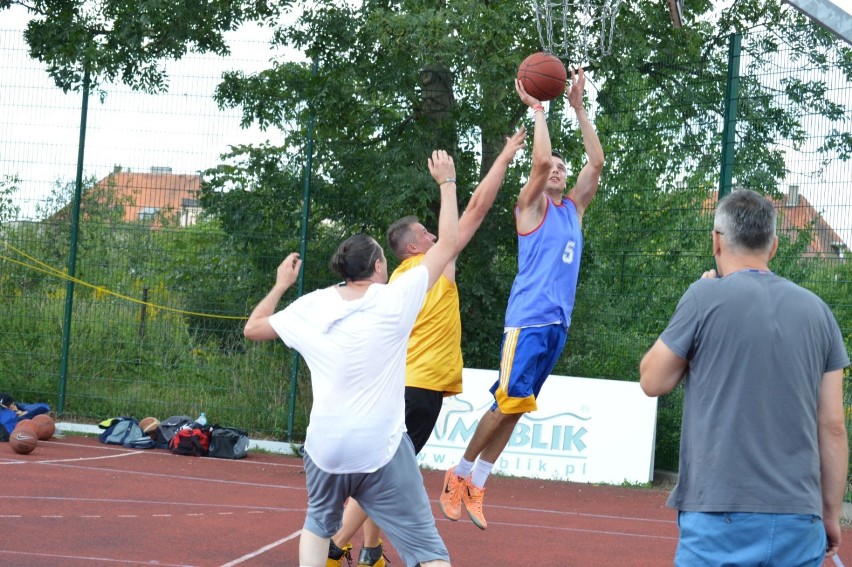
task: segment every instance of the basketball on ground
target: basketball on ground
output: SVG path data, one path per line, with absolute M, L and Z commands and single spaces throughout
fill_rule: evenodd
M 139 425 L 143 432 L 152 438 L 156 438 L 158 429 L 160 422 L 156 417 L 147 417 L 142 419 L 139 423 Z
M 16 428 L 10 437 L 9 442 L 13 451 L 19 454 L 27 454 L 32 452 L 38 444 L 38 439 L 35 433 L 25 428 L 24 429 Z
M 28 430 L 35 434 L 37 433 L 37 428 L 35 423 L 30 419 L 25 419 L 18 421 L 13 431 L 24 430 Z
M 530 55 L 522 62 L 518 70 L 517 77 L 528 94 L 540 101 L 548 101 L 559 97 L 565 90 L 567 79 L 567 71 L 560 58 L 548 53 L 538 52 Z
M 32 420 L 36 427 L 36 434 L 39 440 L 47 440 L 51 438 L 55 431 L 55 424 L 52 418 L 46 414 L 40 414 L 33 417 Z

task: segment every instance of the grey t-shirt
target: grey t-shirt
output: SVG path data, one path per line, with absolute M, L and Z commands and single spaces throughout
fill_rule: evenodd
M 675 354 L 689 361 L 682 422 L 679 480 L 668 501 L 669 506 L 682 511 L 822 514 L 817 423 L 818 396 L 823 373 L 850 365 L 838 324 L 826 304 L 813 293 L 769 272 L 741 271 L 720 279 L 703 279 L 693 283 L 685 293 L 661 339 Z

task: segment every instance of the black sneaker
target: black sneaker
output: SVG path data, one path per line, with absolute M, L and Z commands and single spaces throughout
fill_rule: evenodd
M 386 565 L 390 563 L 383 554 L 382 545 L 382 541 L 380 538 L 377 547 L 362 547 L 359 557 L 358 567 L 386 567 Z
M 346 565 L 349 567 L 352 565 L 351 558 L 352 543 L 347 543 L 342 549 L 336 545 L 332 539 L 329 544 L 329 552 L 326 567 L 342 567 L 344 558 L 346 561 Z

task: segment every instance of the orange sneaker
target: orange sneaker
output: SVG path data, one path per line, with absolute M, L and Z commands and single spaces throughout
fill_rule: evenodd
M 462 477 L 456 476 L 453 468 L 448 469 L 445 475 L 442 492 L 439 499 L 439 508 L 445 517 L 452 521 L 457 521 L 461 516 L 461 503 L 466 481 Z
M 485 530 L 487 527 L 487 523 L 484 517 L 483 510 L 483 501 L 485 489 L 476 487 L 471 484 L 468 479 L 464 484 L 464 489 L 462 493 L 462 501 L 470 518 L 478 528 Z

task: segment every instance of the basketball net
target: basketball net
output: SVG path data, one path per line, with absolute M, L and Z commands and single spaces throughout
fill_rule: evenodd
M 611 52 L 612 42 L 616 16 L 621 0 L 533 0 L 536 13 L 537 29 L 543 50 L 556 56 L 563 60 L 570 69 L 595 63 Z

